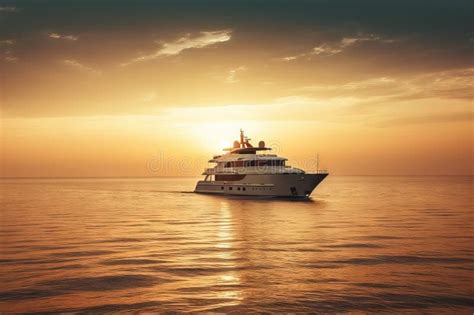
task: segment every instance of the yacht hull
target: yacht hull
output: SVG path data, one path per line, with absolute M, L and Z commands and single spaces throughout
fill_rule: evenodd
M 292 197 L 301 198 L 308 197 L 317 186 L 327 177 L 328 173 L 319 173 L 315 174 L 307 173 L 302 174 L 298 173 L 292 174 L 247 174 L 242 179 L 235 181 L 199 181 L 196 186 L 195 193 L 203 193 L 225 195 L 255 196 L 278 197 Z

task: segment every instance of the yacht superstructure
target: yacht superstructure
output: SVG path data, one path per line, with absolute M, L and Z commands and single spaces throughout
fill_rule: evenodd
M 325 171 L 319 171 L 308 173 L 300 169 L 285 165 L 287 159 L 273 154 L 259 153 L 271 150 L 271 148 L 265 146 L 265 141 L 260 141 L 257 147 L 252 146 L 249 141 L 252 140 L 244 136 L 244 132 L 240 130 L 240 141 L 234 141 L 233 147 L 225 149 L 226 154 L 214 156 L 209 162 L 216 163 L 215 167 L 205 169 L 202 175 L 205 175 L 205 179 L 198 182 L 194 191 L 198 193 L 205 193 L 229 195 L 263 196 L 276 197 L 308 197 L 316 187 L 329 174 Z

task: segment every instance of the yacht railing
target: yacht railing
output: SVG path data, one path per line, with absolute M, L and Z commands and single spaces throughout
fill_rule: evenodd
M 206 168 L 204 171 L 205 173 L 211 175 L 216 174 L 234 174 L 245 173 L 255 171 L 271 171 L 284 173 L 287 172 L 300 172 L 304 173 L 304 171 L 300 169 L 289 166 L 250 166 L 252 167 L 246 166 L 248 167 L 237 167 L 215 168 Z
M 279 173 L 293 172 L 296 173 L 323 174 L 328 174 L 327 170 L 317 170 L 305 171 L 299 168 L 288 166 L 255 166 L 251 167 L 238 167 L 216 168 L 205 168 L 204 173 L 209 175 L 222 174 L 239 174 L 246 173 L 254 171 L 271 171 Z
M 328 174 L 328 171 L 326 170 L 310 170 L 312 171 L 308 171 L 308 173 L 319 174 Z
M 205 173 L 209 174 L 224 173 L 231 173 L 236 174 L 238 173 L 237 169 L 233 168 L 206 168 L 205 171 Z

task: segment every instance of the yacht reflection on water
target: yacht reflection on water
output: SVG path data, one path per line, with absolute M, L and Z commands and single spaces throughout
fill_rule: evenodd
M 242 129 L 240 132 L 240 141 L 235 141 L 233 147 L 225 149 L 229 153 L 214 156 L 209 162 L 216 163 L 215 167 L 205 169 L 202 175 L 205 175 L 204 180 L 198 181 L 194 192 L 227 195 L 252 196 L 281 197 L 291 197 L 304 198 L 309 197 L 318 184 L 322 182 L 329 174 L 325 171 L 318 171 L 313 173 L 309 173 L 297 168 L 285 165 L 287 159 L 273 154 L 258 154 L 258 152 L 270 150 L 272 149 L 265 146 L 265 141 L 260 141 L 258 147 L 251 146 L 249 138 L 245 137 Z

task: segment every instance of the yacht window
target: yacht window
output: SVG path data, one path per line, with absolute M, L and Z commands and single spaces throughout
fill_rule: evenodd
M 243 167 L 244 165 L 244 161 L 237 161 L 233 162 L 226 162 L 225 165 L 226 168 L 233 167 Z
M 234 188 L 230 187 L 229 186 L 229 190 L 232 190 Z
M 257 166 L 283 166 L 285 165 L 285 161 L 283 160 L 260 160 L 262 161 L 257 161 Z M 256 161 L 251 161 L 254 162 Z
M 249 167 L 253 167 L 256 166 L 256 161 L 254 160 L 250 161 L 246 161 L 245 163 L 245 166 Z
M 218 181 L 238 181 L 243 179 L 247 176 L 244 174 L 227 174 L 223 175 L 215 175 L 215 180 Z

